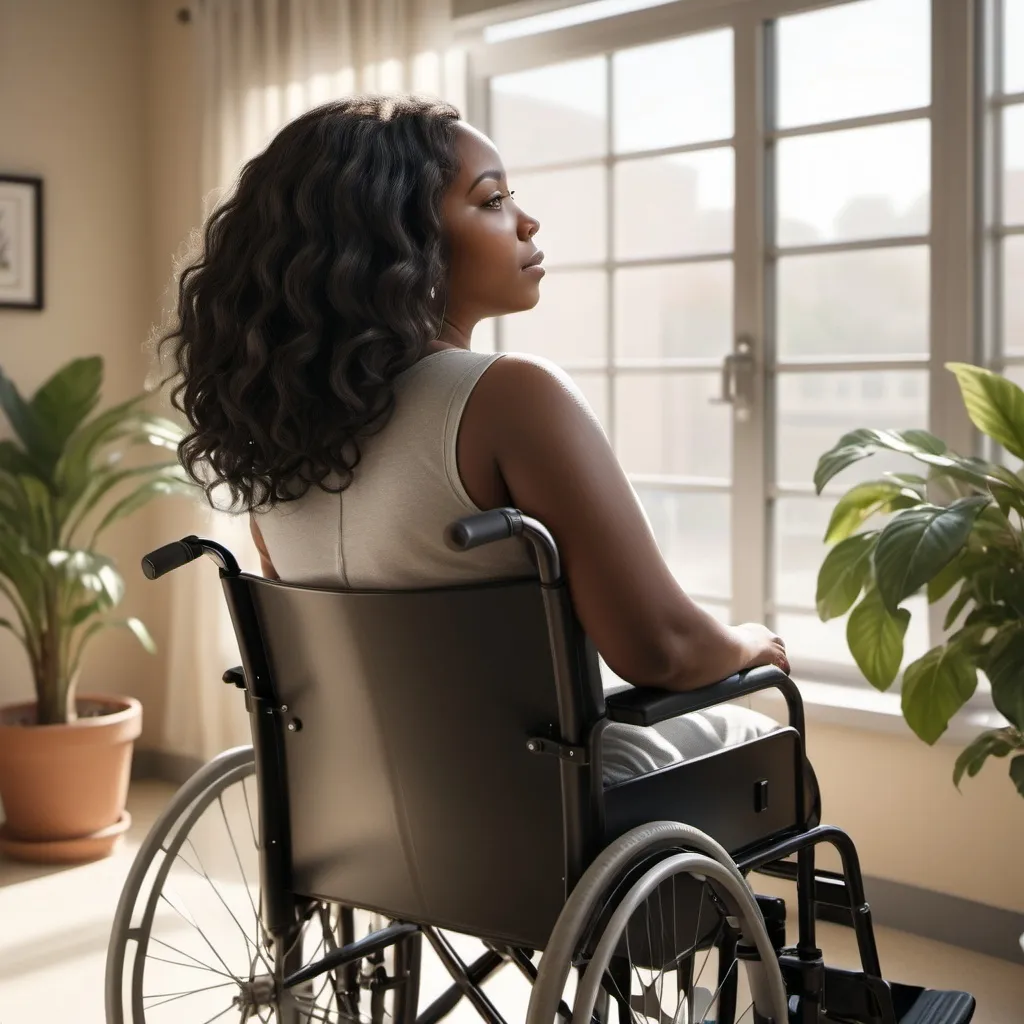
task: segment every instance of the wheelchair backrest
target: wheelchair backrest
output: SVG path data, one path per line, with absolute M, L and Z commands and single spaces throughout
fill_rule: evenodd
M 564 902 L 566 869 L 564 779 L 577 776 L 554 756 L 532 753 L 526 745 L 532 737 L 557 738 L 561 726 L 547 605 L 537 579 L 417 591 L 339 591 L 302 587 L 241 575 L 232 584 L 249 590 L 261 638 L 238 637 L 243 646 L 261 642 L 281 728 L 290 832 L 292 888 L 296 892 L 378 910 L 393 917 L 434 922 L 458 930 L 521 942 L 547 933 Z M 582 685 L 591 696 L 600 679 L 586 678 Z M 583 658 L 584 677 L 597 665 Z

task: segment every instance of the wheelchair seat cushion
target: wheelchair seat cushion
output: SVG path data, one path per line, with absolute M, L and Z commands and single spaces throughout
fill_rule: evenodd
M 653 771 L 763 736 L 780 728 L 779 722 L 741 705 L 725 704 L 670 719 L 649 728 L 621 723 L 610 723 L 604 731 L 602 761 L 604 786 L 610 786 Z

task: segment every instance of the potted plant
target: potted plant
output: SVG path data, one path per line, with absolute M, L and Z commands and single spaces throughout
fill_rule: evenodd
M 36 700 L 0 708 L 0 796 L 7 819 L 0 831 L 0 851 L 21 859 L 49 862 L 84 860 L 110 852 L 128 823 L 125 806 L 133 743 L 141 728 L 141 707 L 136 699 L 75 695 L 83 656 L 89 642 L 106 627 L 124 626 L 151 652 L 154 645 L 140 620 L 111 614 L 123 597 L 124 584 L 111 559 L 97 549 L 108 528 L 158 495 L 189 488 L 176 460 L 127 462 L 126 452 L 141 445 L 174 450 L 182 434 L 174 423 L 143 410 L 144 393 L 95 415 L 103 377 L 102 359 L 94 357 L 70 361 L 26 400 L 0 369 L 0 406 L 15 437 L 0 442 L 0 592 L 11 607 L 10 617 L 0 619 L 0 626 L 14 634 L 28 654 Z
M 989 757 L 1009 758 L 1009 773 L 1020 794 L 1024 792 L 1024 478 L 1005 466 L 955 453 L 929 432 L 861 429 L 849 433 L 819 459 L 814 478 L 817 494 L 844 468 L 881 450 L 903 453 L 927 467 L 925 476 L 888 472 L 880 479 L 855 485 L 836 502 L 824 539 L 832 546 L 818 573 L 817 611 L 823 622 L 850 613 L 846 633 L 848 646 L 860 670 L 871 684 L 883 691 L 893 685 L 903 661 L 903 641 L 912 614 L 900 605 L 923 588 L 930 604 L 951 599 L 945 617 L 946 639 L 903 669 L 901 703 L 904 720 L 918 737 L 932 745 L 945 731 L 950 720 L 976 692 L 979 671 L 989 679 L 993 704 L 1008 724 L 981 733 L 957 758 L 952 779 L 958 787 L 964 774 L 974 777 Z M 1024 459 L 1024 391 L 1003 377 L 974 365 L 952 363 L 947 366 L 957 377 L 965 407 L 974 425 L 1018 459 Z M 879 515 L 888 520 L 876 528 L 865 528 Z

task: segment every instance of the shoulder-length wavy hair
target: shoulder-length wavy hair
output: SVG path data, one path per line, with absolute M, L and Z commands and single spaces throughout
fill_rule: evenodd
M 313 486 L 338 492 L 349 485 L 360 456 L 359 439 L 382 428 L 394 410 L 394 378 L 418 360 L 441 326 L 431 289 L 443 290 L 446 260 L 442 229 L 442 198 L 458 171 L 455 124 L 460 113 L 450 105 L 411 98 L 363 97 L 326 104 L 292 121 L 242 171 L 235 191 L 204 226 L 202 253 L 180 275 L 173 326 L 159 339 L 159 351 L 169 342 L 173 350 L 172 400 L 192 427 L 178 448 L 181 463 L 211 501 L 214 488 L 227 487 L 235 509 L 258 511 L 302 496 Z

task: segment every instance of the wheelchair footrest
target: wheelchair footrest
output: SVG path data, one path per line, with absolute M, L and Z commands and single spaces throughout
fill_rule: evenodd
M 973 1017 L 975 1009 L 975 999 L 967 993 L 950 991 L 922 990 L 909 1008 L 899 1019 L 899 1024 L 969 1024 Z M 894 990 L 899 989 L 899 985 L 892 985 Z

